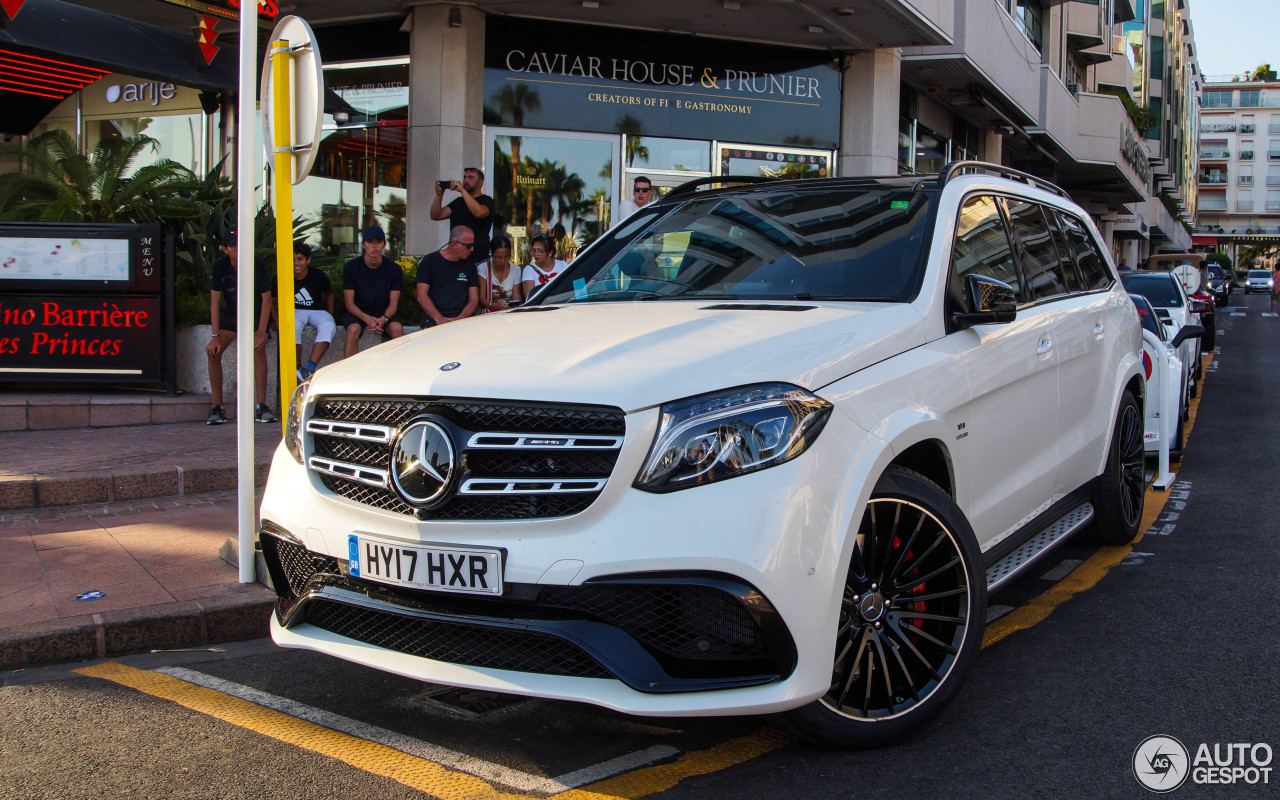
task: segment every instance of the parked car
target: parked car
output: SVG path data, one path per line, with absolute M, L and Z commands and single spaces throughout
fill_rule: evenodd
M 1148 273 L 1143 272 L 1121 277 L 1125 289 L 1131 293 L 1140 294 L 1148 299 L 1165 327 L 1167 337 L 1171 339 L 1187 324 L 1201 324 L 1195 309 L 1204 310 L 1204 304 L 1191 300 L 1186 294 L 1181 283 L 1173 274 L 1160 272 Z M 1201 350 L 1201 344 L 1198 339 L 1190 338 L 1182 342 L 1179 349 L 1179 358 L 1187 365 L 1191 379 L 1189 392 L 1192 397 L 1196 396 Z
M 1157 454 L 1164 435 L 1161 421 L 1164 412 L 1157 400 L 1157 387 L 1164 386 L 1169 395 L 1175 399 L 1171 405 L 1176 416 L 1170 448 L 1170 459 L 1180 461 L 1184 442 L 1184 424 L 1188 417 L 1190 402 L 1189 394 L 1191 382 L 1189 366 L 1179 358 L 1178 350 L 1184 338 L 1202 336 L 1203 328 L 1197 325 L 1186 326 L 1171 340 L 1155 309 L 1147 298 L 1138 294 L 1129 294 L 1139 315 L 1143 330 L 1150 334 L 1143 337 L 1143 364 L 1149 395 L 1145 408 L 1145 449 L 1148 456 Z
M 1088 214 L 1051 183 L 1005 168 L 962 161 L 938 176 L 804 180 L 709 178 L 685 184 L 644 208 L 591 245 L 524 307 L 441 326 L 382 345 L 322 369 L 294 395 L 262 500 L 260 541 L 278 598 L 270 629 L 277 644 L 317 651 L 431 683 L 586 702 L 637 715 L 781 714 L 782 724 L 819 743 L 859 748 L 899 740 L 917 729 L 955 697 L 981 648 L 988 594 L 1073 533 L 1110 545 L 1132 541 L 1142 517 L 1144 380 L 1139 320 Z
M 1208 289 L 1217 307 L 1223 307 L 1227 305 L 1233 288 L 1233 283 L 1228 271 L 1218 265 L 1214 264 L 1208 266 Z
M 1273 282 L 1272 271 L 1265 269 L 1250 269 L 1246 277 L 1245 288 L 1246 294 L 1250 294 L 1254 292 L 1260 292 L 1267 293 L 1271 291 L 1273 286 Z

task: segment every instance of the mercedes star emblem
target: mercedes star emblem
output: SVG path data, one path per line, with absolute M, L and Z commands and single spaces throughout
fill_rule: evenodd
M 446 431 L 438 424 L 427 418 L 412 423 L 402 430 L 396 441 L 391 453 L 391 472 L 395 488 L 404 499 L 415 506 L 428 507 L 439 501 L 448 487 L 454 469 L 455 457 L 452 443 Z
M 440 371 L 451 371 L 456 369 L 461 366 L 460 362 L 450 362 L 440 367 Z

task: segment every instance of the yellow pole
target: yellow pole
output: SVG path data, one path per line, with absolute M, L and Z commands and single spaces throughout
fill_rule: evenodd
M 292 199 L 293 167 L 291 107 L 292 99 L 290 76 L 292 56 L 288 40 L 277 40 L 271 44 L 273 104 L 272 125 L 273 133 L 278 315 L 279 323 L 279 356 L 280 420 L 283 428 L 287 421 L 288 404 L 296 387 L 296 359 L 294 339 L 294 305 Z

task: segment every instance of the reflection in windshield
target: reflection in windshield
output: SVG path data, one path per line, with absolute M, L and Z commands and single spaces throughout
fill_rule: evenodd
M 873 189 L 763 191 L 695 199 L 679 205 L 659 207 L 613 232 L 623 244 L 608 243 L 581 257 L 537 299 L 539 303 L 664 299 L 841 299 L 903 301 L 916 291 L 930 200 L 927 195 L 907 190 Z

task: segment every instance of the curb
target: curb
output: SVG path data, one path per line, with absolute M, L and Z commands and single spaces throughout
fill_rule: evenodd
M 232 595 L 113 611 L 30 624 L 0 630 L 0 671 L 65 662 L 105 658 L 150 651 L 183 648 L 260 638 L 269 635 L 269 622 L 276 594 L 260 586 L 252 586 L 248 590 Z
M 0 511 L 6 511 L 176 496 L 236 489 L 236 462 L 231 459 L 207 461 L 185 466 L 180 464 L 152 467 L 42 475 L 21 475 L 0 477 Z M 255 454 L 254 485 L 260 487 L 264 485 L 273 453 Z

